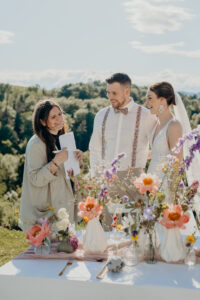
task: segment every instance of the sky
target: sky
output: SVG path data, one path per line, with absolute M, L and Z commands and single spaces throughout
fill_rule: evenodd
M 164 80 L 170 81 L 177 91 L 200 92 L 200 0 L 194 0 L 5 0 L 0 0 L 0 83 L 8 83 L 17 85 L 26 86 L 38 84 L 46 89 L 58 88 L 68 83 L 87 82 L 98 80 L 104 81 L 106 77 L 115 72 L 123 72 L 128 74 L 134 83 L 140 86 L 152 84 L 157 81 Z

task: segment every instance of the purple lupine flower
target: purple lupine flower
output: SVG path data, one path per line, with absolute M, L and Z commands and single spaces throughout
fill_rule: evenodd
M 112 167 L 114 167 L 118 161 L 118 159 L 114 159 L 112 163 L 111 164 Z
M 183 174 L 184 170 L 184 168 L 182 166 L 179 170 L 179 175 Z
M 129 201 L 129 197 L 126 195 L 124 195 L 123 198 L 124 202 L 128 202 Z
M 144 209 L 144 218 L 149 221 L 149 220 L 153 220 L 155 216 L 153 214 L 153 206 L 151 206 L 149 207 Z
M 118 159 L 120 159 L 126 156 L 126 154 L 124 153 L 120 153 L 122 154 L 118 154 Z
M 112 169 L 112 174 L 116 174 L 117 172 L 117 168 L 114 166 Z
M 106 170 L 105 172 L 105 176 L 107 180 L 113 179 L 112 178 L 112 172 L 110 170 Z

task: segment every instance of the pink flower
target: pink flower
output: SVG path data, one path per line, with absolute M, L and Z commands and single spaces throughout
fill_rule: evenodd
M 159 222 L 168 229 L 178 227 L 182 229 L 186 229 L 185 228 L 184 224 L 188 222 L 189 222 L 189 217 L 187 214 L 183 214 L 182 211 L 181 205 L 172 205 L 172 206 L 169 210 L 168 208 L 163 211 L 163 219 Z
M 154 194 L 157 192 L 159 185 L 160 181 L 158 177 L 156 175 L 148 174 L 143 173 L 143 174 L 140 175 L 140 177 L 136 178 L 135 182 L 134 180 L 134 185 L 139 189 L 141 194 L 145 194 L 148 191 Z
M 82 217 L 86 217 L 89 219 L 87 220 L 92 220 L 94 217 L 99 216 L 102 212 L 102 207 L 98 202 L 98 200 L 92 197 L 87 197 L 86 201 L 84 202 L 80 202 L 78 206 L 79 211 L 78 216 Z
M 40 247 L 41 244 L 45 238 L 46 237 L 51 237 L 49 224 L 43 224 L 41 225 L 39 224 L 32 227 L 27 231 L 26 235 L 26 239 L 29 240 L 29 244 L 32 245 L 33 245 L 37 248 Z

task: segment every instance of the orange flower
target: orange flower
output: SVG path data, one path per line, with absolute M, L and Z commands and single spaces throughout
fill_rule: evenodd
M 142 173 L 140 177 L 136 178 L 135 182 L 134 180 L 134 185 L 139 189 L 141 194 L 145 194 L 148 191 L 154 194 L 157 192 L 159 185 L 160 182 L 158 177 L 155 175 Z
M 78 207 L 79 211 L 78 216 L 82 217 L 86 217 L 89 219 L 87 220 L 92 220 L 94 217 L 99 216 L 102 212 L 102 207 L 98 202 L 98 200 L 92 197 L 87 197 L 86 201 L 82 202 L 79 203 Z
M 86 184 L 85 189 L 92 189 L 92 185 L 87 185 Z
M 37 249 L 40 246 L 45 237 L 49 237 L 51 236 L 50 232 L 50 228 L 48 224 L 44 224 L 40 225 L 39 224 L 32 227 L 27 231 L 26 235 L 26 239 L 29 240 L 29 244 L 32 245 L 34 245 Z
M 178 227 L 182 229 L 186 229 L 185 228 L 184 224 L 188 222 L 189 222 L 189 217 L 187 214 L 183 214 L 181 205 L 172 205 L 172 207 L 170 208 L 164 209 L 163 214 L 163 219 L 159 222 L 168 229 Z

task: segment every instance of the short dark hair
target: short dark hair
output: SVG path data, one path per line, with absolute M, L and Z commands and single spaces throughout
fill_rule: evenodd
M 158 98 L 162 97 L 166 99 L 168 106 L 171 105 L 176 105 L 175 98 L 175 94 L 174 90 L 172 86 L 169 82 L 161 81 L 163 82 L 158 82 L 154 84 L 149 87 L 150 91 L 154 92 L 157 96 Z
M 116 73 L 110 76 L 110 77 L 106 79 L 106 82 L 109 84 L 113 84 L 111 83 L 117 82 L 121 84 L 125 84 L 126 86 L 126 84 L 131 86 L 131 80 L 129 76 L 127 74 L 123 73 Z

